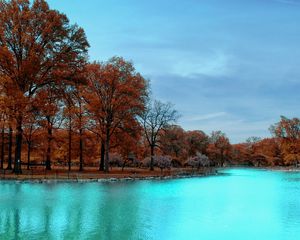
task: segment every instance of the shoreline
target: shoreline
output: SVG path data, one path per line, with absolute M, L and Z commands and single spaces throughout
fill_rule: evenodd
M 122 171 L 119 169 L 115 169 L 109 173 L 105 173 L 96 171 L 89 171 L 83 172 L 73 171 L 71 172 L 54 170 L 46 172 L 44 171 L 40 171 L 34 174 L 27 173 L 18 175 L 11 173 L 4 175 L 0 175 L 0 182 L 33 183 L 88 183 L 97 182 L 101 183 L 110 182 L 123 182 L 153 180 L 159 181 L 162 180 L 171 180 L 193 178 L 220 175 L 219 170 L 234 168 L 242 168 L 273 171 L 292 172 L 300 172 L 300 168 L 294 167 L 271 166 L 262 167 L 233 165 L 220 168 L 201 169 L 197 171 L 192 169 L 174 169 L 166 171 L 162 173 L 157 169 L 153 172 L 146 169 L 137 169 L 133 168 Z
M 203 169 L 196 171 L 189 169 L 175 169 L 161 173 L 159 169 L 159 171 L 150 172 L 149 170 L 145 171 L 138 171 L 133 173 L 129 171 L 114 171 L 111 173 L 72 172 L 70 173 L 58 174 L 54 171 L 47 174 L 49 175 L 37 174 L 38 175 L 26 174 L 14 175 L 14 174 L 0 175 L 0 182 L 34 183 L 78 183 L 101 182 L 115 182 L 153 180 L 165 180 L 193 178 L 198 177 L 213 176 L 218 174 L 217 168 L 210 168 L 208 169 Z
M 300 172 L 300 167 L 290 166 L 253 166 L 237 165 L 233 165 L 231 166 L 227 166 L 222 168 L 222 169 L 231 168 L 240 168 L 257 169 L 273 171 L 293 172 Z
M 142 177 L 135 177 L 137 178 L 129 177 L 119 177 L 117 178 L 113 177 L 109 178 L 87 179 L 88 178 L 76 179 L 72 178 L 72 179 L 40 179 L 17 179 L 19 178 L 12 179 L 14 178 L 8 179 L 0 179 L 0 183 L 2 182 L 6 182 L 27 183 L 78 183 L 94 183 L 99 182 L 97 183 L 116 182 L 121 182 L 142 181 L 148 181 L 155 180 L 155 181 L 172 180 L 183 179 L 194 178 L 211 176 L 215 176 L 219 174 L 216 172 L 217 173 L 204 174 L 184 175 L 164 176 Z

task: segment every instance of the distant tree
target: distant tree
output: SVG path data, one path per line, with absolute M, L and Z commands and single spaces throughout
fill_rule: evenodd
M 266 165 L 282 165 L 282 161 L 279 159 L 281 158 L 280 154 L 280 148 L 278 139 L 274 138 L 265 138 L 256 143 L 253 147 L 253 152 L 251 158 L 252 162 L 253 160 L 253 165 L 257 166 Z
M 248 138 L 247 137 L 246 142 L 248 144 L 254 144 L 262 140 L 260 137 L 253 136 Z
M 173 109 L 173 106 L 169 103 L 164 103 L 155 100 L 153 103 L 148 105 L 144 112 L 141 116 L 141 123 L 144 128 L 145 137 L 150 147 L 151 155 L 150 170 L 154 170 L 153 165 L 154 167 L 154 151 L 158 141 L 159 133 L 164 129 L 165 129 L 176 121 L 179 117 L 177 111 Z
M 213 131 L 210 138 L 211 148 L 212 152 L 214 152 L 216 157 L 220 166 L 224 166 L 226 158 L 226 154 L 228 156 L 229 151 L 231 147 L 231 145 L 228 138 L 226 137 L 225 133 L 223 133 L 220 131 Z
M 204 153 L 202 154 L 206 153 L 209 142 L 209 138 L 203 131 L 195 130 L 193 131 L 189 131 L 186 133 L 187 137 L 186 137 L 189 150 L 188 149 L 189 155 L 190 156 L 195 156 L 197 152 Z
M 281 116 L 281 118 L 280 122 L 276 123 L 277 124 L 271 126 L 270 129 L 271 133 L 280 140 L 280 148 L 283 156 L 284 162 L 287 166 L 293 164 L 298 165 L 300 162 L 300 120 L 299 118 L 295 118 L 289 119 L 283 116 Z
M 163 151 L 164 155 L 168 155 L 181 160 L 186 159 L 188 150 L 188 144 L 186 138 L 186 133 L 180 126 L 176 125 L 172 125 L 163 130 L 161 132 L 159 136 L 159 141 L 160 149 Z
M 129 122 L 125 122 L 124 124 L 125 124 L 121 129 L 117 129 L 111 140 L 112 140 L 111 147 L 115 151 L 121 154 L 121 155 L 124 160 L 122 164 L 122 172 L 126 166 L 127 165 L 131 164 L 132 165 L 137 164 L 137 162 L 136 157 L 139 151 L 139 142 L 141 138 L 142 133 L 142 129 L 140 125 L 137 121 L 133 121 Z

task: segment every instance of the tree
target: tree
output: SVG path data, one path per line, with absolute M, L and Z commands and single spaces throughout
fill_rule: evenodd
M 226 137 L 225 133 L 223 133 L 220 131 L 213 131 L 210 138 L 210 143 L 212 144 L 210 149 L 214 154 L 217 161 L 220 166 L 224 166 L 226 158 L 226 154 L 228 156 L 229 151 L 231 147 L 231 145 L 228 138 Z
M 72 86 L 71 88 L 65 90 L 63 97 L 64 101 L 64 105 L 65 105 L 63 114 L 65 119 L 64 123 L 68 133 L 68 170 L 71 171 L 72 150 L 72 139 L 73 127 L 74 109 L 74 97 L 73 92 L 74 90 Z
M 137 121 L 132 121 L 124 123 L 127 125 L 122 126 L 122 129 L 117 129 L 115 133 L 112 138 L 112 142 L 111 146 L 116 152 L 120 153 L 123 159 L 122 166 L 122 171 L 124 170 L 125 166 L 129 164 L 133 165 L 137 163 L 136 158 L 138 154 L 139 150 L 139 142 L 141 138 L 142 133 L 142 129 L 140 125 Z
M 161 169 L 161 175 L 163 171 L 165 169 L 170 169 L 171 167 L 172 159 L 168 156 L 155 156 L 155 165 Z
M 75 90 L 73 93 L 74 97 L 74 107 L 75 105 L 74 111 L 75 109 L 74 114 L 76 117 L 75 126 L 77 130 L 78 128 L 79 142 L 79 171 L 83 171 L 83 166 L 84 162 L 83 155 L 83 137 L 86 124 L 87 120 L 86 117 L 87 113 L 86 102 L 84 98 L 84 90 L 85 86 L 81 85 L 77 84 Z
M 39 123 L 46 133 L 46 142 L 47 147 L 46 154 L 46 170 L 51 170 L 52 148 L 54 136 L 53 137 L 53 132 L 55 128 L 59 128 L 63 121 L 62 106 L 61 95 L 60 91 L 56 87 L 56 85 L 49 86 L 44 91 L 40 91 L 37 97 L 39 103 L 40 117 Z
M 177 160 L 181 159 L 179 160 L 183 161 L 185 159 L 186 159 L 188 148 L 187 150 L 188 146 L 186 139 L 186 133 L 181 127 L 176 125 L 171 125 L 173 126 L 170 126 L 160 133 L 159 137 L 159 141 L 160 147 L 164 154 L 167 155 L 174 157 Z
M 207 153 L 206 152 L 209 142 L 209 138 L 203 131 L 195 130 L 193 131 L 188 131 L 186 135 L 187 135 L 186 140 L 187 138 L 188 150 L 189 156 L 194 156 L 198 153 L 197 152 L 203 153 Z
M 276 123 L 277 124 L 271 126 L 270 129 L 271 133 L 280 140 L 280 148 L 283 156 L 284 162 L 287 165 L 294 164 L 296 165 L 300 163 L 300 120 L 299 118 L 295 118 L 289 119 L 283 116 L 281 116 L 281 118 L 280 122 Z
M 32 145 L 34 136 L 37 130 L 39 129 L 38 124 L 38 109 L 34 106 L 32 106 L 33 108 L 28 115 L 27 115 L 25 120 L 24 121 L 24 126 L 23 135 L 26 141 L 27 145 L 27 170 L 29 170 L 30 165 L 31 153 Z
M 137 116 L 144 110 L 145 101 L 145 97 L 147 93 L 147 84 L 144 78 L 140 74 L 136 72 L 132 64 L 119 57 L 113 57 L 108 62 L 100 64 L 95 63 L 88 66 L 86 70 L 86 77 L 88 85 L 86 97 L 88 105 L 88 109 L 93 120 L 91 123 L 95 126 L 89 128 L 94 130 L 101 139 L 104 144 L 105 155 L 104 168 L 105 173 L 109 171 L 109 155 L 111 138 L 117 129 L 122 130 L 126 122 L 136 121 Z
M 23 130 L 23 117 L 26 106 L 39 90 L 56 81 L 59 82 L 73 74 L 76 69 L 85 63 L 88 44 L 83 30 L 76 25 L 70 25 L 66 16 L 54 10 L 51 10 L 45 0 L 36 0 L 32 3 L 28 0 L 12 0 L 8 1 L 0 1 L 0 74 L 7 78 L 7 88 L 13 89 L 15 105 L 17 106 L 15 115 L 16 125 L 16 141 L 15 162 L 14 173 L 21 173 L 21 168 L 20 164 L 21 158 L 21 154 Z
M 169 103 L 164 103 L 155 100 L 153 103 L 148 105 L 144 112 L 141 116 L 141 124 L 143 125 L 145 136 L 150 148 L 151 153 L 150 170 L 154 170 L 154 164 L 153 166 L 154 158 L 154 150 L 157 145 L 159 133 L 177 120 L 179 116 L 178 115 L 177 111 L 173 109 L 173 106 Z
M 1 154 L 0 165 L 0 169 L 3 169 L 4 165 L 5 148 L 5 116 L 4 112 L 1 111 L 0 113 L 1 133 Z

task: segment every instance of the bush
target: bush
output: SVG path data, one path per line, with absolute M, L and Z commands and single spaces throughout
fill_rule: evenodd
M 123 165 L 124 161 L 123 157 L 119 154 L 115 153 L 111 153 L 109 157 L 109 162 L 110 166 L 115 166 L 119 167 Z
M 189 158 L 186 163 L 188 165 L 192 167 L 193 168 L 197 168 L 199 169 L 201 167 L 206 167 L 210 165 L 210 163 L 209 158 L 205 155 L 201 153 L 197 152 L 196 156 L 194 157 Z
M 170 168 L 172 164 L 172 159 L 168 156 L 154 156 L 154 166 L 157 167 L 159 167 L 163 172 L 163 169 Z M 150 163 L 151 159 L 149 156 L 142 161 L 142 166 L 145 167 L 150 167 Z

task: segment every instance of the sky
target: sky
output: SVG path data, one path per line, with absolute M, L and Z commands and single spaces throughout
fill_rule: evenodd
M 153 97 L 164 102 L 172 102 L 182 117 L 177 122 L 186 130 L 202 130 L 208 134 L 215 130 L 220 130 L 226 133 L 232 143 L 242 142 L 251 136 L 270 137 L 269 127 L 280 120 L 280 114 L 289 117 L 300 117 L 300 0 L 150 0 L 47 0 L 50 6 L 66 14 L 72 23 L 76 23 L 85 29 L 90 45 L 90 60 L 104 61 L 113 56 L 121 56 L 133 62 L 137 70 L 146 78 L 150 80 Z

